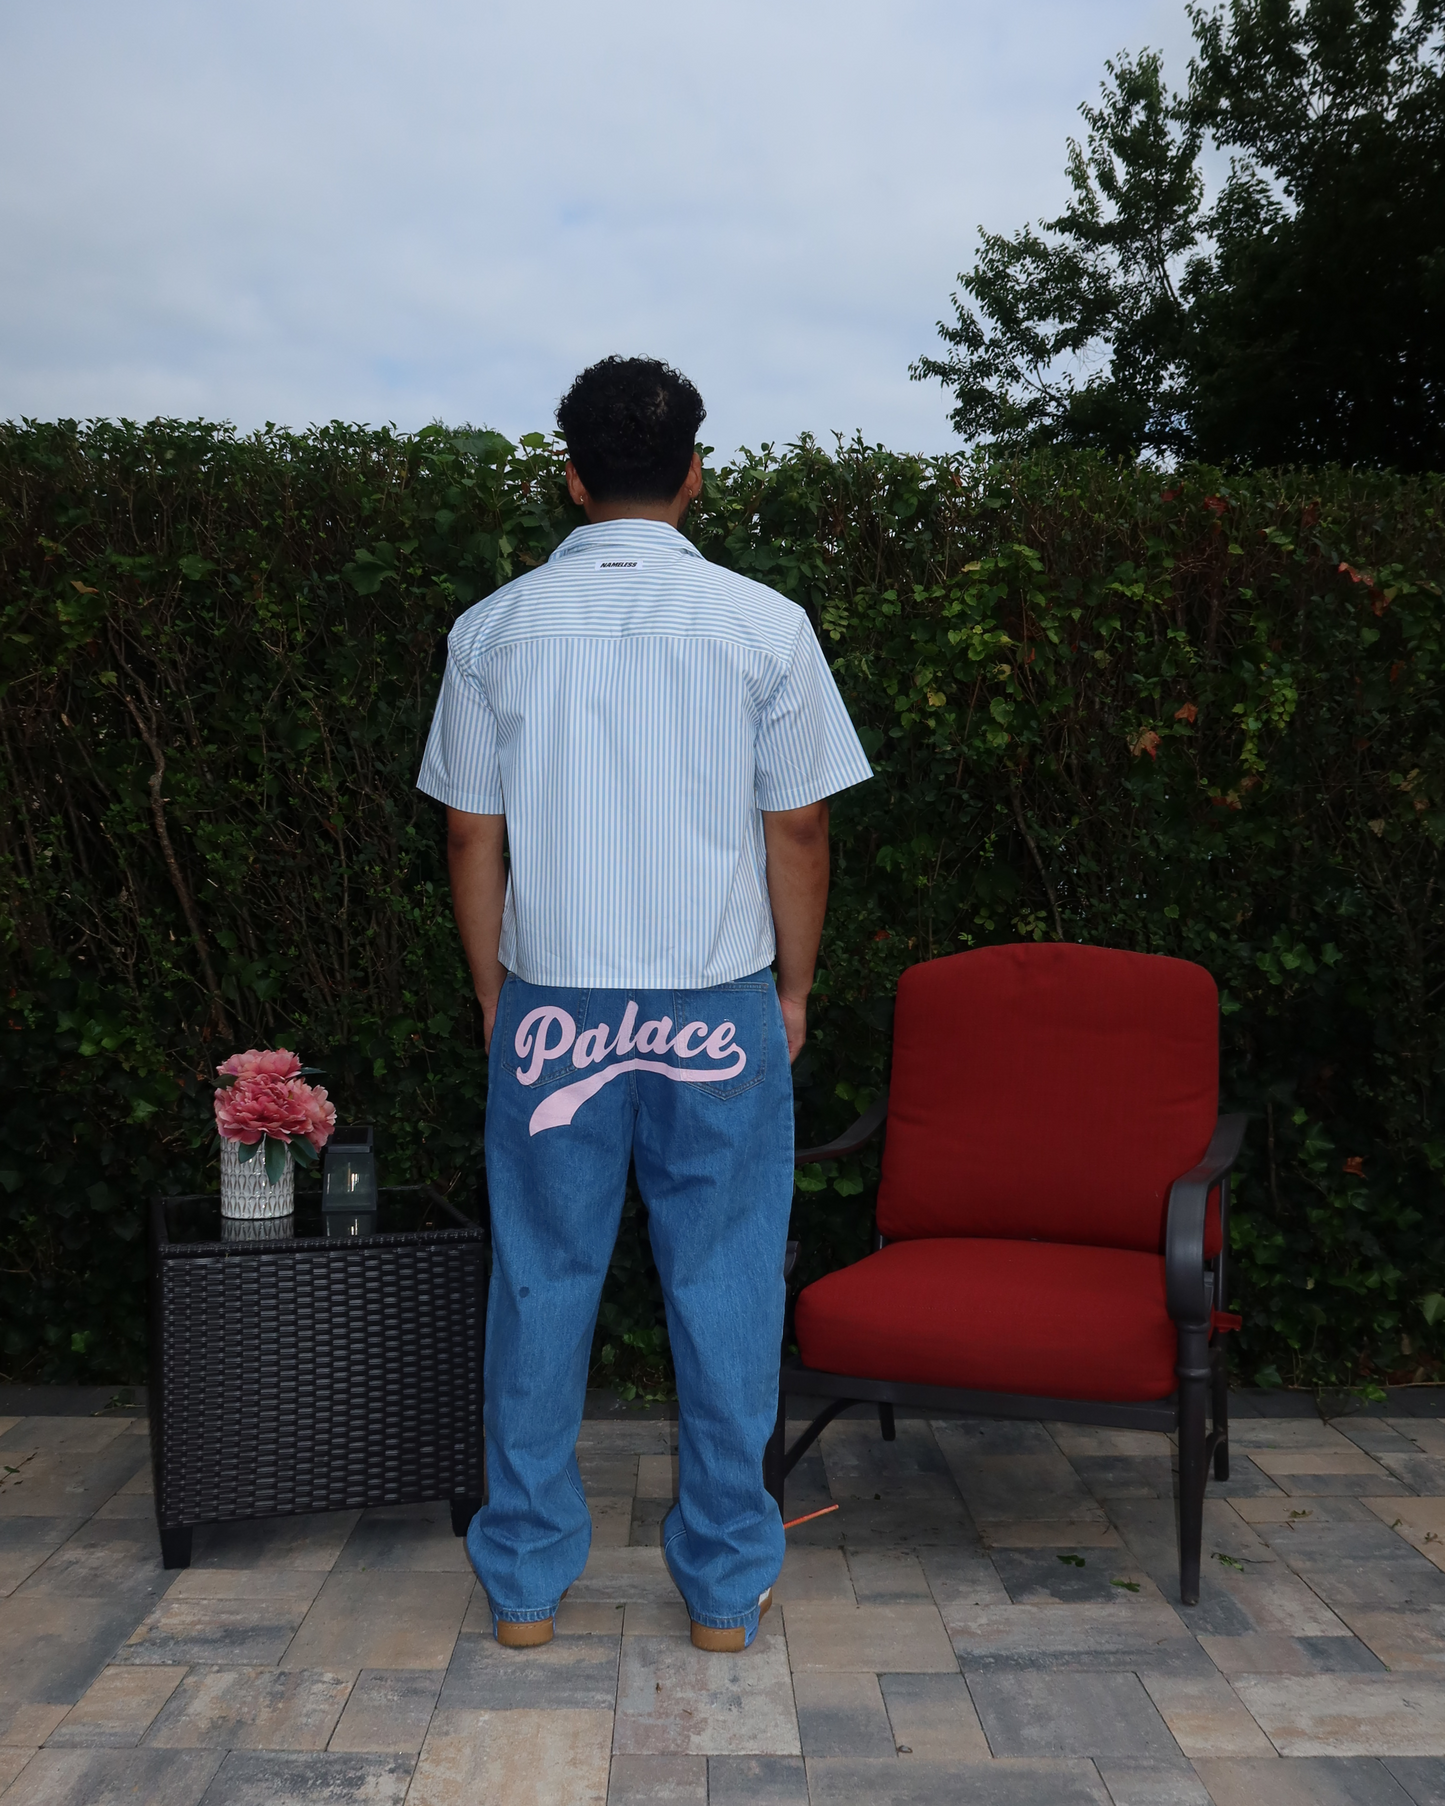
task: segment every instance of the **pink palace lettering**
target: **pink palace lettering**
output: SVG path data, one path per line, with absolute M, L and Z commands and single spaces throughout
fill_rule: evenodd
M 526 1087 L 537 1082 L 546 1062 L 561 1058 L 571 1050 L 573 1068 L 584 1070 L 613 1055 L 624 1056 L 602 1070 L 550 1093 L 537 1107 L 530 1118 L 529 1134 L 570 1124 L 578 1108 L 614 1078 L 631 1071 L 657 1072 L 676 1083 L 716 1083 L 736 1078 L 747 1066 L 746 1052 L 735 1042 L 736 1025 L 729 1020 L 712 1029 L 703 1021 L 688 1022 L 673 1035 L 671 1017 L 637 1024 L 638 1005 L 629 999 L 614 1041 L 609 1042 L 610 1025 L 602 1024 L 578 1034 L 573 1016 L 554 1005 L 533 1009 L 520 1022 L 514 1040 L 516 1055 L 527 1063 L 516 1071 L 517 1080 Z M 721 1065 L 685 1068 L 666 1063 L 660 1056 L 670 1053 L 679 1060 L 706 1058 Z M 631 1054 L 655 1056 L 625 1058 Z

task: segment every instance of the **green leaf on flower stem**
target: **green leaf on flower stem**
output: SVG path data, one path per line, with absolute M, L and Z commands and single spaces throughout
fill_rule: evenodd
M 308 1168 L 315 1165 L 318 1157 L 310 1142 L 304 1137 L 298 1137 L 290 1144 L 293 1155 L 298 1163 Z
M 1445 1314 L 1445 1297 L 1438 1293 L 1431 1293 L 1421 1297 L 1417 1301 L 1427 1324 L 1433 1327 Z
M 264 1144 L 264 1137 L 253 1144 L 238 1143 L 238 1162 L 242 1164 L 248 1163 L 256 1157 Z
M 264 1137 L 266 1171 L 268 1183 L 272 1185 L 279 1184 L 286 1170 L 287 1144 L 269 1137 Z

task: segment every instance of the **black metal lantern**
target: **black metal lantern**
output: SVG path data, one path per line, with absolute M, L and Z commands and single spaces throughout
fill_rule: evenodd
M 378 1195 L 372 1125 L 337 1126 L 327 1143 L 323 1158 L 322 1181 L 322 1203 L 327 1237 L 345 1238 L 369 1235 L 376 1231 Z

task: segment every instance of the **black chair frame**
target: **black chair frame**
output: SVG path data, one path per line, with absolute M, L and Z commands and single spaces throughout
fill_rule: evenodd
M 793 1276 L 799 1244 L 789 1242 L 786 1274 L 789 1284 L 776 1424 L 764 1455 L 764 1482 L 782 1511 L 786 1476 L 829 1423 L 852 1404 L 876 1403 L 883 1440 L 894 1440 L 896 1407 L 918 1408 L 937 1414 L 1070 1422 L 1177 1434 L 1180 1589 L 1183 1604 L 1196 1605 L 1199 1597 L 1204 1495 L 1211 1461 L 1216 1480 L 1229 1478 L 1228 1382 L 1223 1335 L 1227 1329 L 1227 1266 L 1230 1179 L 1248 1121 L 1244 1115 L 1221 1116 L 1202 1162 L 1173 1182 L 1169 1193 L 1165 1238 L 1166 1305 L 1178 1334 L 1177 1390 L 1166 1399 L 1140 1403 L 1057 1399 L 905 1383 L 813 1370 L 786 1351 L 793 1340 Z M 888 1096 L 886 1089 L 850 1129 L 831 1143 L 795 1152 L 796 1165 L 815 1163 L 858 1153 L 886 1123 Z M 829 1400 L 790 1448 L 786 1442 L 788 1395 Z M 1204 1246 L 1209 1198 L 1218 1192 L 1222 1248 L 1212 1262 L 1205 1259 Z M 885 1245 L 882 1235 L 875 1235 L 875 1249 Z

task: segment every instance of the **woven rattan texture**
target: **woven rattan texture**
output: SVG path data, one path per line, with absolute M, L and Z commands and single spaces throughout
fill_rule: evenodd
M 191 1250 L 160 1260 L 162 1396 L 157 1501 L 159 1522 L 168 1527 L 240 1518 L 459 1497 L 481 1499 L 484 1490 L 481 1417 L 484 1316 L 483 1244 L 479 1235 L 378 1238 L 367 1245 L 206 1256 Z

